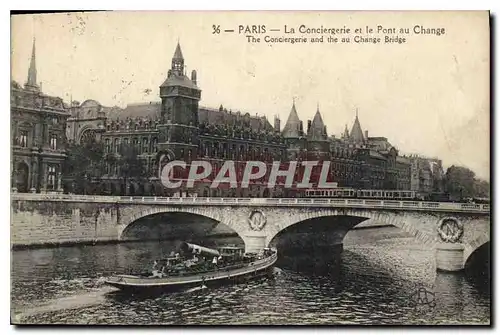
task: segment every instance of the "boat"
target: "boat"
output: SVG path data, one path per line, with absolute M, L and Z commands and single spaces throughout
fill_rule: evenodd
M 116 275 L 106 278 L 105 284 L 119 289 L 123 291 L 148 291 L 153 290 L 170 291 L 191 290 L 195 288 L 205 288 L 218 285 L 231 284 L 248 281 L 260 277 L 268 275 L 277 260 L 277 248 L 265 248 L 256 253 L 245 253 L 243 248 L 235 246 L 225 246 L 217 249 L 213 249 L 186 242 L 182 242 L 178 248 L 177 252 L 172 252 L 169 257 L 154 261 L 152 270 L 137 274 L 128 274 Z

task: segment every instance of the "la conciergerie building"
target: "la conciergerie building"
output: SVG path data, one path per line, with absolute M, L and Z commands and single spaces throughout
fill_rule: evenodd
M 194 189 L 182 189 L 173 190 L 163 187 L 158 177 L 159 161 L 174 160 L 209 160 L 214 168 L 212 177 L 216 175 L 225 160 L 237 161 L 237 174 L 241 176 L 246 161 L 257 160 L 266 162 L 300 160 L 330 160 L 331 175 L 339 187 L 410 190 L 412 185 L 412 165 L 409 159 L 398 154 L 398 150 L 383 137 L 369 137 L 367 131 L 363 132 L 357 113 L 351 131 L 346 128 L 341 137 L 329 136 L 318 106 L 315 116 L 304 125 L 300 119 L 294 101 L 283 129 L 279 119 L 275 118 L 272 125 L 265 116 L 260 117 L 222 107 L 212 108 L 200 106 L 202 92 L 197 80 L 197 72 L 193 70 L 189 78 L 184 72 L 184 56 L 178 43 L 175 50 L 167 77 L 159 87 L 160 100 L 147 103 L 128 104 L 125 108 L 102 106 L 99 102 L 89 99 L 81 103 L 73 101 L 66 105 L 61 98 L 45 96 L 36 82 L 35 43 L 33 49 L 27 82 L 24 88 L 13 81 L 11 93 L 12 135 L 12 190 L 18 192 L 70 192 L 61 175 L 68 143 L 83 144 L 95 141 L 103 144 L 106 154 L 120 155 L 120 146 L 134 146 L 148 173 L 148 177 L 139 181 L 131 179 L 124 185 L 121 175 L 121 167 L 117 164 L 106 164 L 100 184 L 102 194 L 119 195 L 145 195 L 168 196 L 176 194 L 184 196 L 243 197 L 274 197 L 293 196 L 292 191 L 279 187 L 269 189 L 257 181 L 244 189 L 234 189 L 222 186 L 216 189 L 209 188 L 210 181 L 197 183 Z

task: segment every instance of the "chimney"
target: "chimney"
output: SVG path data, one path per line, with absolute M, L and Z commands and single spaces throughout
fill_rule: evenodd
M 309 133 L 311 126 L 312 122 L 313 121 L 309 120 L 307 122 L 307 133 Z
M 280 120 L 278 116 L 275 116 L 274 123 L 274 125 L 275 131 L 279 132 L 280 130 Z
M 299 132 L 300 136 L 303 136 L 303 121 L 300 121 L 299 126 Z
M 197 74 L 196 70 L 192 70 L 191 75 L 191 80 L 196 86 L 197 84 Z
M 365 139 L 368 139 L 368 130 L 365 130 Z

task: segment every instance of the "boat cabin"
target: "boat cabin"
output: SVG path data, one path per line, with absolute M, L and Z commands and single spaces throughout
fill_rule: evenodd
M 232 246 L 226 246 L 224 247 L 218 248 L 218 252 L 219 251 L 221 256 L 224 257 L 231 258 L 235 258 L 242 257 L 244 253 L 244 248 L 240 247 Z
M 168 257 L 158 260 L 156 263 L 156 267 L 157 269 L 161 269 L 163 267 L 168 268 L 179 264 L 183 262 L 182 258 L 178 257 Z

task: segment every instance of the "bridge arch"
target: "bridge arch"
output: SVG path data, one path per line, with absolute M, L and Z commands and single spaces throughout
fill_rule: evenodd
M 338 208 L 339 209 L 329 208 L 323 208 L 304 211 L 300 211 L 289 220 L 283 224 L 275 225 L 275 229 L 271 228 L 265 243 L 270 244 L 273 239 L 282 231 L 290 227 L 312 219 L 332 217 L 349 217 L 362 219 L 358 222 L 355 222 L 348 230 L 365 221 L 371 219 L 378 223 L 395 226 L 415 237 L 419 241 L 427 245 L 434 247 L 437 242 L 437 238 L 418 228 L 418 223 L 409 216 L 396 214 L 392 212 Z
M 118 227 L 118 239 L 120 240 L 124 239 L 124 233 L 134 224 L 144 218 L 153 216 L 159 214 L 167 214 L 171 213 L 186 214 L 205 218 L 228 227 L 233 231 L 244 241 L 243 235 L 237 225 L 232 224 L 231 221 L 225 220 L 219 211 L 211 209 L 210 207 L 190 207 L 188 206 L 184 207 L 171 206 L 167 207 L 148 207 L 132 213 L 124 220 L 123 219 Z
M 489 235 L 483 233 L 474 239 L 465 243 L 464 254 L 464 263 L 463 261 L 464 267 L 467 263 L 467 262 L 472 254 L 477 250 L 487 243 L 489 243 L 490 239 Z

